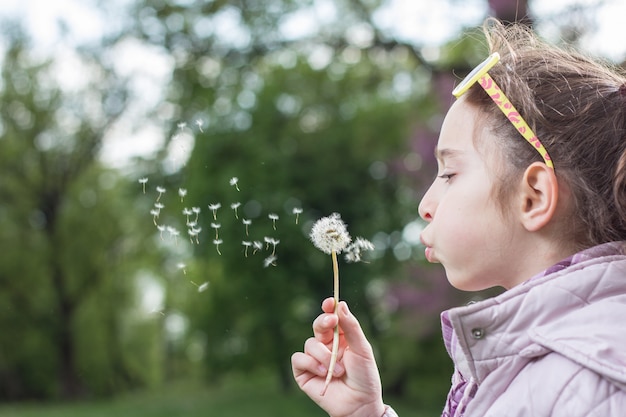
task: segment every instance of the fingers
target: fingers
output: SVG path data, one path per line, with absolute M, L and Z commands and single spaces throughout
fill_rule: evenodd
M 338 314 L 339 323 L 343 333 L 343 335 L 351 351 L 357 355 L 370 357 L 373 355 L 372 348 L 365 335 L 357 319 L 349 310 L 346 302 L 342 301 L 339 303 Z

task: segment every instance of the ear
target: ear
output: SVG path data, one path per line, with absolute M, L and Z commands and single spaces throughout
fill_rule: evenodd
M 553 217 L 557 207 L 558 197 L 558 183 L 553 169 L 540 162 L 535 162 L 528 167 L 525 171 L 522 180 L 520 193 L 522 201 L 521 213 L 521 220 L 524 227 L 529 231 L 533 232 L 541 229 L 548 224 Z

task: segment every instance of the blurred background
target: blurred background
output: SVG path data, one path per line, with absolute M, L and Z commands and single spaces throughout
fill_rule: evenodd
M 290 354 L 301 349 L 324 298 L 332 294 L 331 258 L 314 248 L 307 237 L 313 221 L 338 211 L 354 237 L 363 236 L 376 245 L 363 264 L 340 263 L 341 296 L 358 316 L 378 356 L 386 399 L 404 416 L 435 416 L 443 406 L 452 368 L 440 338 L 439 312 L 495 293 L 465 294 L 451 289 L 440 266 L 426 264 L 418 238 L 422 225 L 416 210 L 420 197 L 436 173 L 433 149 L 455 83 L 487 54 L 480 26 L 487 16 L 523 21 L 552 42 L 569 44 L 621 66 L 626 58 L 626 8 L 622 1 L 427 0 L 2 0 L 0 16 L 0 416 L 219 416 L 324 416 L 297 388 L 291 377 Z

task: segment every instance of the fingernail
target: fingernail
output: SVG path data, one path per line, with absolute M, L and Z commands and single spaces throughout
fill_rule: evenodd
M 335 365 L 335 367 L 333 373 L 334 376 L 338 376 L 343 373 L 344 369 L 342 365 L 338 362 Z
M 347 303 L 342 303 L 342 312 L 345 316 L 349 316 L 350 314 L 349 307 L 348 309 Z
M 318 370 L 318 374 L 324 376 L 328 373 L 326 372 L 328 372 L 326 367 L 320 364 L 317 368 Z

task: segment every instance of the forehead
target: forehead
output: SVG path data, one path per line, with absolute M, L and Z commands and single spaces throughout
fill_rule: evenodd
M 496 145 L 496 141 L 489 129 L 483 128 L 485 118 L 477 107 L 466 102 L 463 97 L 453 103 L 443 122 L 437 146 L 436 153 L 437 158 L 452 158 L 457 157 L 463 154 L 478 155 L 480 150 L 481 159 L 488 154 L 493 154 L 493 150 Z M 489 142 L 494 146 L 483 146 L 483 144 Z

